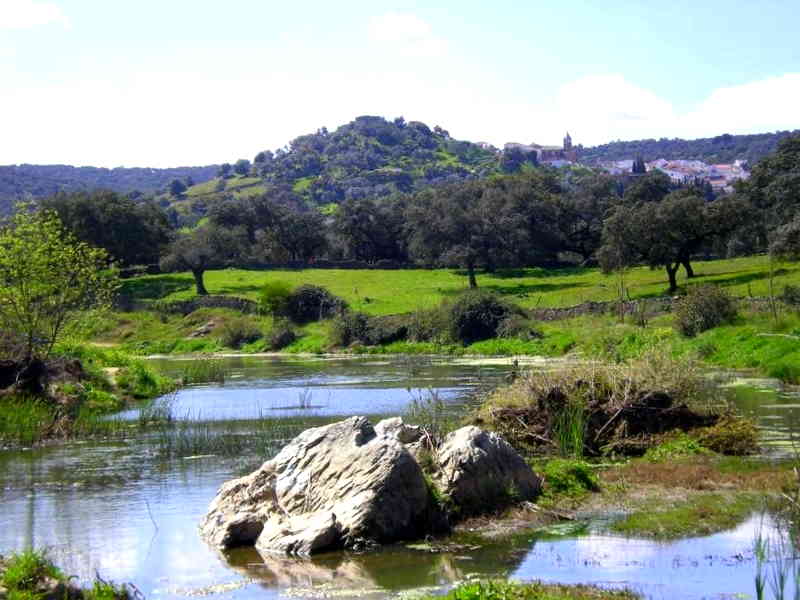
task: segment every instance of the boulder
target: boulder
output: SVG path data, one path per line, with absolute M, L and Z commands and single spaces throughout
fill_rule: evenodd
M 418 442 L 422 437 L 423 433 L 421 427 L 406 425 L 401 417 L 394 417 L 382 420 L 377 423 L 374 428 L 377 435 L 392 437 L 405 445 Z
M 413 538 L 425 533 L 432 513 L 436 511 L 420 467 L 402 443 L 392 436 L 378 434 L 365 417 L 353 417 L 344 421 L 304 431 L 271 460 L 250 475 L 225 483 L 218 492 L 201 526 L 201 534 L 210 543 L 220 548 L 254 544 L 259 551 L 306 555 L 329 548 L 358 546 L 365 540 L 381 542 Z
M 541 493 L 542 480 L 512 447 L 498 434 L 482 430 L 474 426 L 467 426 L 450 433 L 436 452 L 435 461 L 438 468 L 435 478 L 435 482 L 441 493 L 450 498 L 452 504 L 458 507 L 463 514 L 472 514 L 496 508 L 499 503 L 510 500 L 533 500 Z

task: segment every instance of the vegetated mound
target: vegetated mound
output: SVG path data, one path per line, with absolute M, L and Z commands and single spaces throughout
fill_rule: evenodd
M 641 360 L 627 365 L 608 365 L 591 362 L 551 371 L 530 372 L 506 388 L 499 390 L 479 409 L 474 418 L 475 423 L 496 430 L 517 447 L 533 454 L 548 454 L 556 452 L 566 455 L 640 455 L 663 439 L 664 433 L 679 430 L 699 435 L 704 445 L 715 451 L 737 454 L 753 453 L 757 442 L 755 426 L 752 422 L 732 416 L 720 399 L 712 382 L 705 378 L 694 363 L 651 352 Z M 736 441 L 730 439 L 729 431 L 735 432 Z
M 361 116 L 333 131 L 322 128 L 313 133 L 296 137 L 283 150 L 259 152 L 252 161 L 241 159 L 234 164 L 221 165 L 218 180 L 187 188 L 185 194 L 163 197 L 180 210 L 187 204 L 205 204 L 211 199 L 228 195 L 238 196 L 263 193 L 268 189 L 286 205 L 326 206 L 347 200 L 385 196 L 398 192 L 411 192 L 429 185 L 488 175 L 500 171 L 500 156 L 496 150 L 485 146 L 452 138 L 446 130 L 415 121 L 406 122 L 402 117 L 390 121 L 378 116 Z

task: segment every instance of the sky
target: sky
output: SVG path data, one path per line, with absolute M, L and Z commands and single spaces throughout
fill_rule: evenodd
M 54 164 L 156 167 L 200 165 L 251 159 L 258 151 L 283 147 L 296 137 L 324 126 L 331 130 L 361 115 L 398 116 L 444 127 L 454 138 L 502 145 L 507 142 L 559 144 L 568 130 L 574 142 L 589 146 L 616 140 L 669 137 L 697 138 L 729 133 L 756 133 L 800 128 L 800 38 L 797 34 L 798 0 L 674 0 L 663 2 L 624 0 L 555 2 L 551 0 L 341 1 L 205 0 L 0 0 L 0 164 Z

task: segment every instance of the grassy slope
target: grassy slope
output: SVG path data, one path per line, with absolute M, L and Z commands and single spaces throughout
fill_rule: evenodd
M 207 272 L 206 285 L 211 294 L 226 294 L 255 299 L 261 286 L 269 280 L 283 280 L 293 285 L 311 283 L 323 286 L 347 300 L 353 308 L 374 315 L 402 313 L 435 306 L 443 299 L 455 295 L 467 286 L 465 273 L 449 270 L 325 270 L 321 269 L 258 271 L 228 269 Z M 529 268 L 490 274 L 481 274 L 478 278 L 479 286 L 503 294 L 524 307 L 565 307 L 588 301 L 606 301 L 616 299 L 616 277 L 606 275 L 594 268 L 541 269 Z M 766 295 L 768 288 L 768 266 L 766 256 L 753 257 L 695 263 L 695 270 L 698 275 L 692 283 L 712 282 L 723 286 L 736 296 Z M 185 299 L 194 296 L 191 274 L 186 273 L 149 276 L 127 280 L 123 290 L 141 299 L 163 298 L 167 300 Z M 630 271 L 625 279 L 632 298 L 661 296 L 667 291 L 664 271 L 640 267 Z M 776 282 L 778 289 L 788 283 L 800 285 L 800 265 L 785 265 Z

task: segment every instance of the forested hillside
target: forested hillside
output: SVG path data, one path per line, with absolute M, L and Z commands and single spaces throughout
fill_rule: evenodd
M 752 164 L 775 150 L 780 140 L 799 132 L 799 130 L 747 135 L 735 135 L 725 134 L 714 137 L 691 140 L 662 138 L 658 140 L 652 139 L 629 141 L 617 141 L 593 147 L 579 149 L 579 160 L 584 163 L 595 164 L 601 161 L 609 161 L 631 159 L 641 155 L 645 162 L 662 158 L 673 160 L 677 159 L 698 160 L 711 164 L 730 163 L 738 159 L 747 160 Z
M 498 153 L 470 142 L 456 140 L 438 126 L 431 129 L 422 122 L 406 122 L 402 117 L 391 121 L 372 116 L 361 116 L 331 132 L 323 128 L 314 133 L 297 137 L 287 147 L 274 152 L 259 152 L 252 162 L 242 159 L 231 165 L 222 165 L 220 175 L 226 176 L 230 174 L 249 175 L 269 184 L 287 185 L 305 201 L 320 205 L 367 197 L 384 196 L 397 191 L 408 192 L 430 184 L 464 179 L 496 172 L 499 166 Z
M 52 195 L 59 191 L 71 192 L 98 189 L 109 189 L 117 192 L 126 193 L 136 190 L 148 194 L 162 191 L 174 178 L 185 180 L 189 178 L 197 184 L 213 178 L 217 171 L 217 165 L 198 167 L 183 167 L 162 169 L 146 168 L 117 168 L 111 169 L 91 167 L 76 167 L 64 165 L 23 165 L 0 166 L 0 214 L 17 200 L 29 197 L 39 198 Z

